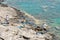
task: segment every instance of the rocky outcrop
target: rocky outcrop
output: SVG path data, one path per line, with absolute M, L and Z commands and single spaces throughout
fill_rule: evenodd
M 26 13 L 27 12 L 22 12 L 21 10 L 17 10 L 17 9 L 12 7 L 6 6 L 3 4 L 1 4 L 0 7 L 0 39 L 3 40 L 52 40 L 53 38 L 54 37 L 50 34 L 48 32 L 46 28 L 48 26 L 44 26 L 42 29 L 39 25 L 43 23 L 44 22 L 40 22 L 42 21 L 36 19 L 32 16 Z M 2 5 L 3 5 L 3 6 L 2 7 Z M 45 28 L 44 29 L 44 27 L 45 27 Z
M 48 33 L 44 34 L 36 34 L 36 31 L 32 30 L 33 29 L 22 28 L 20 29 L 16 27 L 12 26 L 5 27 L 5 26 L 0 25 L 0 34 L 1 40 L 3 38 L 5 40 L 48 40 L 46 39 L 51 40 L 52 40 L 53 36 Z

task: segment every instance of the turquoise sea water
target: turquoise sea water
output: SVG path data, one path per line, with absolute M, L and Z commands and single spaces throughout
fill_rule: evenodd
M 60 24 L 60 0 L 7 0 L 3 3 L 9 4 L 9 6 L 12 6 L 18 8 L 16 9 L 20 9 L 23 10 L 32 15 L 39 19 L 45 19 L 49 21 L 49 22 L 55 26 L 59 26 Z M 52 21 L 52 22 L 51 23 L 51 21 Z

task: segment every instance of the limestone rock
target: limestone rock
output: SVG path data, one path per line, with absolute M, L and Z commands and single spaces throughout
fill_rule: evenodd
M 36 34 L 37 32 L 35 30 L 33 30 L 34 29 L 34 27 L 38 26 L 40 24 L 40 20 L 35 19 L 34 17 L 26 13 L 16 9 L 16 8 L 10 7 L 8 6 L 9 7 L 5 6 L 2 4 L 2 5 L 0 5 L 0 38 L 1 40 L 46 40 L 45 38 L 48 38 L 50 40 L 52 39 L 52 36 L 48 34 L 41 34 L 39 33 L 39 34 Z M 8 24 L 4 22 L 8 22 Z M 7 16 L 9 16 L 7 17 Z M 2 5 L 3 5 L 3 6 Z M 3 25 L 4 24 L 4 25 Z M 19 27 L 20 27 L 20 28 Z M 40 30 L 40 29 L 39 30 Z M 41 31 L 42 31 L 42 30 Z

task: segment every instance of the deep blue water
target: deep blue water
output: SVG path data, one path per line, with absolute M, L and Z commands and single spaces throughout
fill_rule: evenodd
M 39 19 L 41 19 L 48 20 L 48 24 L 49 23 L 54 26 L 60 26 L 60 0 L 7 0 L 3 3 L 9 4 L 7 5 L 15 7 L 18 9 L 23 10 L 32 15 Z

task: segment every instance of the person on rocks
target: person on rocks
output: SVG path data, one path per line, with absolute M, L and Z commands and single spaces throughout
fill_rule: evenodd
M 9 16 L 7 14 L 6 16 L 6 20 L 9 20 Z
M 8 24 L 9 24 L 9 18 L 7 14 L 6 16 L 5 23 Z
M 42 29 L 45 31 L 47 31 L 47 29 L 48 25 L 45 23 L 42 25 Z

